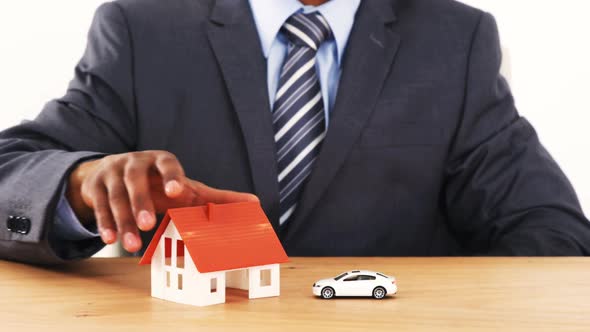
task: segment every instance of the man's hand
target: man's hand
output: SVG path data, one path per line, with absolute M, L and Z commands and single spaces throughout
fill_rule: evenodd
M 152 230 L 156 223 L 155 212 L 162 213 L 171 208 L 193 206 L 208 203 L 225 203 L 249 201 L 259 201 L 255 195 L 215 189 L 186 177 L 183 169 L 176 157 L 171 153 L 163 151 L 144 151 L 109 156 L 99 159 L 82 163 L 70 174 L 67 193 L 67 198 L 74 211 L 83 223 L 87 224 L 95 220 L 102 240 L 109 245 L 117 241 L 117 232 L 122 239 L 123 247 L 130 252 L 137 252 L 142 246 L 138 232 L 138 228 L 144 231 Z

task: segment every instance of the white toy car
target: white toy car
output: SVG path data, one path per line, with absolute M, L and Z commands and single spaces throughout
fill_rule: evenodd
M 341 274 L 334 278 L 324 279 L 320 280 L 313 284 L 312 290 L 314 295 L 319 296 L 325 299 L 330 299 L 336 296 L 349 296 L 372 297 L 376 299 L 382 299 L 389 295 L 393 295 L 397 293 L 396 279 L 377 272 L 362 270 L 353 270 Z

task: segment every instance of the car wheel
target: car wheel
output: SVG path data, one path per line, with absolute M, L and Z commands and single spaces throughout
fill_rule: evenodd
M 379 286 L 374 289 L 372 294 L 374 299 L 382 299 L 386 296 L 387 292 L 386 291 L 384 288 Z
M 330 299 L 334 297 L 335 293 L 333 288 L 331 287 L 326 287 L 322 289 L 321 293 L 321 297 L 324 299 Z

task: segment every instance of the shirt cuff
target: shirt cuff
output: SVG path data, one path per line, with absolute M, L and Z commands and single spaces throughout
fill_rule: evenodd
M 68 241 L 81 241 L 99 237 L 95 226 L 90 229 L 85 227 L 78 219 L 65 196 L 66 185 L 64 185 L 60 197 L 55 216 L 53 227 L 53 233 L 57 238 Z

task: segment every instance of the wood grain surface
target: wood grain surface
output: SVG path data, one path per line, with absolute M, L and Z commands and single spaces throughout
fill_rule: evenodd
M 149 266 L 138 266 L 135 258 L 93 259 L 58 267 L 44 268 L 9 262 L 0 262 L 0 331 L 60 331 L 157 331 L 161 332 L 194 331 L 360 331 L 590 331 L 590 260 L 585 258 L 291 258 L 291 262 L 282 266 L 282 295 L 277 298 L 248 300 L 246 292 L 228 290 L 227 303 L 203 308 L 187 306 L 156 299 L 150 296 Z M 396 276 L 399 289 L 397 296 L 385 300 L 361 299 L 320 300 L 312 295 L 311 286 L 318 279 L 334 276 L 344 270 L 369 269 Z

